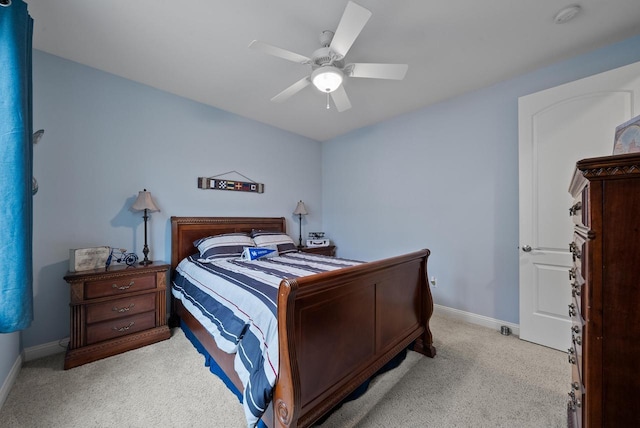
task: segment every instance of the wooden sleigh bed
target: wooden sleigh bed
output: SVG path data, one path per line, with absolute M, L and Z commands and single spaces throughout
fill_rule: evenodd
M 313 424 L 407 347 L 430 357 L 435 355 L 429 323 L 433 310 L 432 296 L 428 285 L 427 262 L 430 251 L 425 249 L 404 255 L 305 277 L 283 280 L 279 286 L 277 311 L 279 354 L 279 372 L 270 407 L 261 420 L 269 427 L 307 427 Z M 172 275 L 181 259 L 198 252 L 193 243 L 199 238 L 231 232 L 250 232 L 254 229 L 286 231 L 285 218 L 217 217 L 171 217 L 171 257 Z M 221 351 L 212 337 L 177 299 L 172 299 L 172 313 L 170 324 L 176 326 L 179 317 L 217 363 L 238 390 L 242 392 L 242 384 L 234 369 L 234 355 Z

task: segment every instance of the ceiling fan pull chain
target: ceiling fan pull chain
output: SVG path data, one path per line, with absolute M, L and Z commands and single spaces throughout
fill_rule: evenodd
M 330 103 L 329 92 L 327 92 L 327 102 L 326 109 L 330 109 Z

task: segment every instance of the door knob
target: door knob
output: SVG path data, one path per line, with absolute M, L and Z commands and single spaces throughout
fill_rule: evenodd
M 523 251 L 526 252 L 531 252 L 532 250 L 531 246 L 529 245 L 524 245 L 522 248 Z

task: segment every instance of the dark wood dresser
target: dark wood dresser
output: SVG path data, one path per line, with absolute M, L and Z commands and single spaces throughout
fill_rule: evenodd
M 569 306 L 569 314 L 572 319 L 572 346 L 569 350 L 568 359 L 572 366 L 572 381 L 568 405 L 569 425 L 575 427 L 625 427 L 640 426 L 640 319 L 640 153 L 586 159 L 578 162 L 569 190 L 575 201 L 569 212 L 575 222 L 574 239 L 570 246 L 574 264 L 569 273 L 574 301 Z
M 105 269 L 68 273 L 64 278 L 70 285 L 71 298 L 70 307 L 70 340 L 65 358 L 64 368 L 67 369 L 170 338 L 170 331 L 167 325 L 166 313 L 167 273 L 170 266 L 161 262 L 155 262 L 146 266 L 113 265 L 106 270 Z

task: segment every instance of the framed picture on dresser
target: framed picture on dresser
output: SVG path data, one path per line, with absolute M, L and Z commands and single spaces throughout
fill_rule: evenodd
M 616 127 L 614 144 L 613 155 L 629 153 L 640 152 L 640 115 L 639 115 Z

